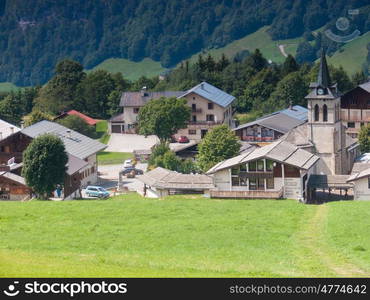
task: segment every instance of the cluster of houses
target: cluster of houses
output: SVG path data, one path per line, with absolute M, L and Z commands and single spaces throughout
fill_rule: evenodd
M 239 155 L 218 163 L 204 174 L 181 174 L 161 168 L 157 168 L 137 177 L 143 183 L 138 192 L 146 197 L 162 197 L 170 194 L 187 193 L 203 193 L 214 198 L 292 198 L 308 203 L 316 200 L 319 196 L 347 198 L 351 195 L 356 199 L 370 199 L 370 154 L 360 156 L 358 143 L 356 139 L 360 127 L 370 122 L 370 82 L 362 84 L 342 96 L 338 90 L 337 85 L 332 83 L 324 51 L 322 53 L 317 81 L 310 84 L 310 93 L 306 96 L 307 108 L 295 105 L 262 117 L 252 122 L 235 126 L 232 108 L 234 97 L 204 81 L 187 91 L 150 92 L 144 88 L 138 92 L 123 92 L 120 102 L 121 113 L 109 119 L 109 132 L 119 134 L 136 133 L 139 109 L 151 100 L 163 97 L 172 97 L 185 98 L 191 110 L 191 116 L 186 128 L 179 130 L 175 137 L 187 136 L 191 142 L 179 151 L 189 149 L 195 153 L 197 145 L 209 130 L 219 124 L 227 124 L 240 139 L 241 147 Z M 22 152 L 34 138 L 45 133 L 53 133 L 60 137 L 64 143 L 69 157 L 63 192 L 66 199 L 81 197 L 81 187 L 97 182 L 97 152 L 102 151 L 107 146 L 54 122 L 43 121 L 26 128 L 19 128 L 0 120 L 0 199 L 23 200 L 30 198 L 31 192 L 21 175 L 22 161 Z M 70 111 L 60 116 L 80 114 L 75 111 Z M 94 126 L 94 120 L 84 117 L 85 121 Z M 149 156 L 147 152 L 136 155 Z

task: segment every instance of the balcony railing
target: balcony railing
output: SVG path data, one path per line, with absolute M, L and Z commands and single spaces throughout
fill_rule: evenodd
M 252 142 L 271 142 L 275 139 L 273 137 L 269 136 L 260 136 L 246 135 L 248 136 L 243 136 L 242 139 L 243 141 Z
M 194 108 L 196 109 L 192 109 L 192 113 L 201 113 L 202 111 L 202 109 L 200 108 Z
M 222 124 L 222 121 L 188 121 L 187 124 L 190 125 L 211 125 Z
M 262 199 L 278 199 L 283 197 L 283 189 L 281 189 L 277 191 L 264 191 L 260 190 L 246 191 L 225 191 L 211 190 L 210 193 L 210 197 L 213 198 L 230 198 L 251 199 L 257 199 L 255 198 Z

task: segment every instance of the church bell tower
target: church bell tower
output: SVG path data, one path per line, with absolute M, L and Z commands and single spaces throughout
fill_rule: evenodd
M 332 84 L 326 59 L 325 51 L 322 49 L 317 81 L 310 84 L 310 93 L 305 97 L 308 102 L 308 138 L 314 146 L 314 153 L 321 158 L 317 166 L 316 174 L 342 174 L 342 152 L 345 147 L 345 135 L 340 117 L 340 96 L 338 92 L 336 84 Z

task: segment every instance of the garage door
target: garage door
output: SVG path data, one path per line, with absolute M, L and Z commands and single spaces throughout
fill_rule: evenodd
M 121 129 L 121 125 L 112 125 L 112 133 L 122 133 Z

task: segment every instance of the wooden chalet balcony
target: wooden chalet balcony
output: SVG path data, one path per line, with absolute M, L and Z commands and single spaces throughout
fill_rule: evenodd
M 210 193 L 210 197 L 213 198 L 230 198 L 251 199 L 278 199 L 283 197 L 283 190 L 281 189 L 278 191 L 265 191 L 261 190 L 245 191 L 223 191 L 211 190 Z
M 271 142 L 275 139 L 273 137 L 269 136 L 260 136 L 246 135 L 248 136 L 243 136 L 242 139 L 243 141 L 252 142 Z
M 213 125 L 222 124 L 222 121 L 190 121 L 186 123 L 189 125 Z
M 200 108 L 195 108 L 197 109 L 192 109 L 192 113 L 202 113 L 202 109 Z

